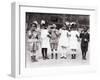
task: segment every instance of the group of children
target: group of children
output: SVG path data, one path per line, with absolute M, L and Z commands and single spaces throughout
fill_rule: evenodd
M 41 50 L 41 52 L 43 60 L 50 59 L 58 59 L 58 55 L 61 54 L 60 57 L 62 59 L 67 59 L 67 55 L 69 49 L 70 51 L 71 57 L 72 59 L 76 59 L 77 50 L 80 48 L 80 44 L 79 39 L 80 41 L 80 35 L 77 29 L 77 28 L 70 29 L 70 27 L 74 24 L 70 25 L 69 26 L 70 26 L 68 30 L 66 28 L 67 25 L 62 27 L 58 29 L 56 25 L 57 24 L 53 24 L 46 26 L 45 25 L 45 21 L 42 20 L 40 25 L 36 23 L 33 22 L 30 27 L 28 31 L 27 32 L 27 38 L 28 36 L 27 42 L 30 47 L 31 58 L 32 62 L 36 62 L 37 60 L 37 53 L 39 52 L 37 52 L 40 48 Z M 50 54 L 50 56 L 47 55 Z

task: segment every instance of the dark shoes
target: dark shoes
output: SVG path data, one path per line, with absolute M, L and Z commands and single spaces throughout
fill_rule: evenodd
M 50 59 L 47 57 L 43 57 L 43 60 Z
M 51 55 L 51 59 L 55 58 L 54 57 L 53 52 Z
M 86 60 L 86 57 L 82 57 L 83 60 Z
M 76 54 L 72 54 L 72 59 L 76 59 Z
M 55 57 L 55 59 L 58 59 L 58 54 L 56 52 Z
M 64 56 L 62 56 L 61 59 L 68 59 Z
M 45 57 L 45 59 L 50 59 L 47 57 Z

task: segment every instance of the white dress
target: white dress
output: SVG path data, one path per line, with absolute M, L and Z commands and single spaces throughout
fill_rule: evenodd
M 41 47 L 44 48 L 49 48 L 50 47 L 49 42 L 49 38 L 47 37 L 48 33 L 48 30 L 46 29 L 41 29 Z
M 71 31 L 70 34 L 71 34 L 69 42 L 70 44 L 70 49 L 77 49 L 75 50 L 79 49 L 79 45 L 80 45 L 76 36 L 80 36 L 79 35 L 78 31 Z
M 68 39 L 67 35 L 68 31 L 66 30 L 60 30 L 61 35 L 59 41 L 59 45 L 61 46 L 68 47 Z
M 62 55 L 60 56 L 66 56 L 66 53 L 68 49 L 69 44 L 68 43 L 68 36 L 67 38 L 68 31 L 66 30 L 60 30 L 61 35 L 59 41 L 59 46 L 58 46 L 60 54 Z

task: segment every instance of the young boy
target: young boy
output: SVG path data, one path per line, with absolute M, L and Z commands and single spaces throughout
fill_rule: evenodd
M 85 28 L 84 27 L 84 31 L 82 31 L 80 35 L 81 41 L 81 45 L 82 57 L 83 60 L 86 60 L 86 54 L 88 50 L 89 36 L 90 38 L 90 36 L 87 30 L 89 29 Z

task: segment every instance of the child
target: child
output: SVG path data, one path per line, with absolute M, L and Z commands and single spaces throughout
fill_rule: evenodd
M 28 41 L 30 44 L 30 46 L 31 50 L 30 48 L 31 56 L 31 60 L 32 62 L 36 62 L 37 61 L 36 56 L 36 52 L 38 49 L 38 43 L 37 45 L 38 41 L 38 32 L 36 30 L 37 26 L 34 22 L 33 24 L 32 22 L 30 30 L 28 32 L 28 37 L 29 37 Z
M 68 46 L 68 36 L 67 38 L 68 31 L 67 31 L 65 26 L 61 28 L 60 31 L 61 35 L 59 40 L 59 44 L 61 49 L 61 58 L 67 59 L 66 58 L 66 53 Z
M 70 46 L 72 59 L 76 59 L 76 55 L 77 51 L 79 48 L 79 41 L 78 43 L 79 34 L 77 30 L 75 29 L 77 28 L 72 28 L 74 29 L 71 29 L 70 35 L 71 33 L 70 40 Z
M 47 37 L 48 33 L 47 27 L 45 25 L 45 21 L 43 19 L 41 22 L 41 47 L 42 51 L 41 49 L 43 59 L 46 60 L 44 59 L 49 59 L 47 54 L 48 54 L 49 41 L 49 38 Z
M 88 45 L 90 36 L 87 30 L 89 29 L 85 28 L 84 29 L 83 33 L 82 31 L 80 35 L 81 41 L 81 45 L 82 57 L 83 60 L 86 60 L 86 54 L 88 50 Z
M 56 59 L 58 59 L 58 55 L 57 51 L 58 47 L 58 43 L 60 34 L 58 30 L 56 29 L 56 25 L 54 24 L 48 27 L 50 27 L 50 28 L 48 32 L 49 32 L 49 35 L 48 35 L 50 43 L 51 51 L 51 59 L 53 59 L 55 55 L 55 60 Z

